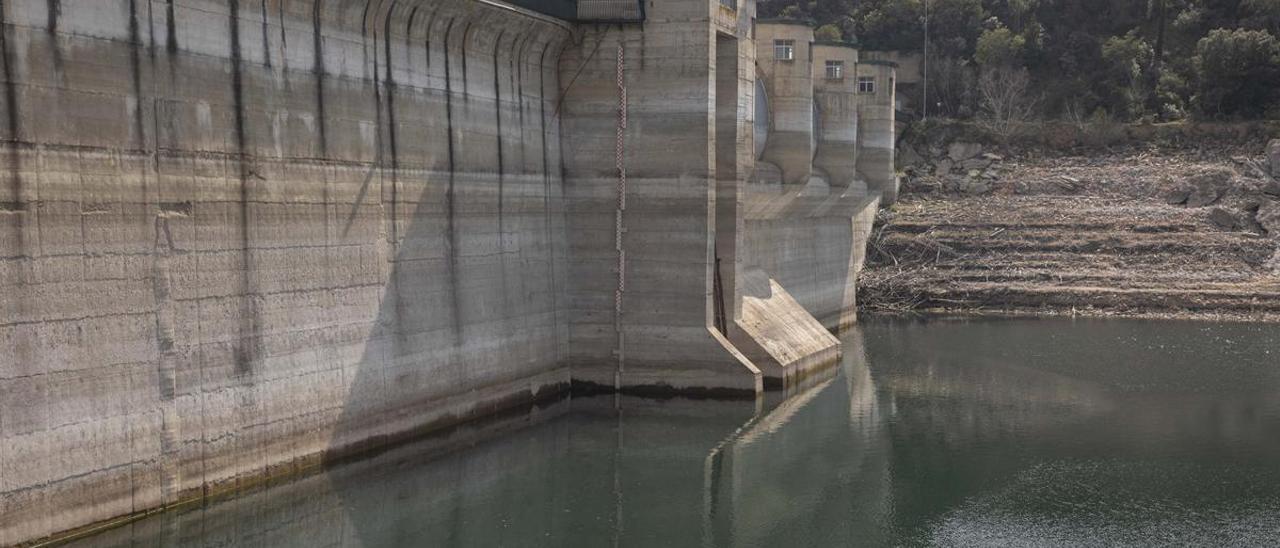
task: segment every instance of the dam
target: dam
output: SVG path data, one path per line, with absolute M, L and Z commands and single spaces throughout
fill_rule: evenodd
M 518 406 L 560 399 L 571 390 L 752 399 L 793 386 L 841 361 L 837 330 L 855 323 L 855 285 L 877 209 L 896 200 L 894 64 L 861 61 L 855 46 L 817 41 L 804 21 L 757 20 L 752 0 L 0 0 L 3 95 L 0 216 L 0 545 L 23 544 L 205 498 Z

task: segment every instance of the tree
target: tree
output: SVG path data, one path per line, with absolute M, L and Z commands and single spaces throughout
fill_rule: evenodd
M 954 117 L 967 117 L 973 114 L 974 94 L 977 84 L 974 70 L 962 60 L 954 57 L 943 57 L 934 52 L 930 52 L 928 62 L 928 97 L 931 104 L 929 108 L 931 114 Z
M 1026 66 L 1034 95 L 1040 98 L 1045 113 L 1059 115 L 1067 109 L 1091 113 L 1102 107 L 1116 120 L 1129 120 L 1157 113 L 1163 119 L 1180 118 L 1190 110 L 1217 116 L 1256 116 L 1275 99 L 1249 82 L 1274 82 L 1268 78 L 1272 65 L 1261 55 L 1238 75 L 1217 66 L 1220 61 L 1206 61 L 1198 48 L 1214 28 L 1265 32 L 1280 37 L 1280 0 L 929 0 L 929 97 L 932 111 L 958 116 L 978 112 L 977 68 L 999 65 Z M 785 17 L 813 20 L 820 26 L 817 38 L 857 41 L 863 49 L 921 52 L 924 41 L 925 0 L 757 0 L 760 17 Z M 1219 38 L 1206 43 L 1210 58 L 1221 48 Z M 1243 82 L 1238 90 L 1222 83 Z
M 1265 30 L 1218 29 L 1211 32 L 1197 44 L 1194 62 L 1198 76 L 1198 85 L 1195 103 L 1202 114 L 1213 116 L 1259 117 L 1280 98 L 1280 42 Z
M 1280 0 L 1242 0 L 1241 6 L 1248 15 L 1240 21 L 1246 26 L 1258 29 L 1264 29 L 1274 33 L 1280 33 Z
M 1022 36 L 1016 35 L 1009 29 L 1005 27 L 1000 27 L 995 29 L 986 31 L 978 38 L 974 57 L 975 61 L 984 67 L 1002 66 L 1021 67 L 1023 63 L 1023 53 L 1026 42 Z
M 985 127 L 1006 142 L 1017 129 L 1033 119 L 1039 100 L 1032 92 L 1030 75 L 1025 68 L 1016 68 L 1005 65 L 997 65 L 989 67 L 984 67 L 978 81 L 978 86 L 982 116 L 978 121 Z
M 1131 120 L 1141 116 L 1149 95 L 1154 91 L 1146 85 L 1144 69 L 1149 66 L 1154 55 L 1151 47 L 1133 31 L 1122 37 L 1111 37 L 1102 45 L 1101 52 L 1104 63 L 1099 86 L 1104 104 L 1113 115 L 1122 120 Z

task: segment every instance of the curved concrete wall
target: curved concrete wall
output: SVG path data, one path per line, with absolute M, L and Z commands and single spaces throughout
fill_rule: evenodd
M 757 25 L 756 38 L 759 53 L 758 62 L 765 77 L 772 117 L 770 134 L 763 156 L 764 161 L 775 164 L 781 169 L 783 183 L 789 185 L 805 185 L 812 173 L 816 134 L 814 108 L 813 59 L 812 55 L 813 29 L 807 25 L 796 23 L 761 23 Z M 794 60 L 777 60 L 773 54 L 775 40 L 794 40 Z
M 566 324 L 556 305 L 564 280 L 556 59 L 569 32 L 555 22 L 488 3 L 468 0 L 92 0 L 9 0 L 1 2 L 4 110 L 0 197 L 0 450 L 0 546 L 206 494 L 318 462 L 323 454 L 358 448 L 562 388 L 570 379 L 559 354 Z
M 859 132 L 858 100 L 856 74 L 858 62 L 858 51 L 851 47 L 822 44 L 814 44 L 813 51 L 814 100 L 819 114 L 819 124 L 814 165 L 828 176 L 828 181 L 833 188 L 846 189 L 857 182 L 857 155 Z M 843 62 L 843 77 L 836 79 L 827 78 L 826 65 L 828 61 Z
M 859 116 L 860 122 L 858 145 L 858 170 L 866 180 L 869 190 L 880 193 L 886 206 L 896 202 L 899 188 L 894 156 L 896 143 L 895 110 L 895 87 L 896 69 L 890 64 L 868 62 L 858 64 L 858 76 L 875 78 L 875 94 L 860 94 Z

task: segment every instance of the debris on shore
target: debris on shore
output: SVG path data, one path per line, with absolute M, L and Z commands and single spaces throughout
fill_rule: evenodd
M 1246 150 L 1122 151 L 1086 156 L 1052 156 L 1038 153 L 998 154 L 972 143 L 955 143 L 916 154 L 907 171 L 902 199 L 890 210 L 883 211 L 871 239 L 867 270 L 861 275 L 859 303 L 868 312 L 946 311 L 953 312 L 1237 319 L 1280 321 L 1280 152 L 1280 141 L 1275 141 L 1263 156 Z

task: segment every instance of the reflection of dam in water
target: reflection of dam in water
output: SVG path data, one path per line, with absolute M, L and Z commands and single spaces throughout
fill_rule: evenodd
M 1142 544 L 1150 535 L 1188 540 L 1196 544 L 1264 544 L 1279 531 L 1280 445 L 1271 434 L 1280 424 L 1280 376 L 1266 354 L 1279 331 L 1273 326 L 1108 321 L 1018 320 L 951 322 L 874 322 L 845 335 L 846 355 L 837 375 L 818 379 L 755 412 L 734 402 L 626 399 L 619 409 L 611 396 L 580 398 L 492 423 L 489 431 L 461 430 L 453 437 L 404 447 L 271 489 L 184 512 L 158 516 L 83 542 L 84 547 L 171 540 L 194 546 L 257 543 L 285 546 L 333 545 L 369 547 L 414 544 L 566 546 L 582 544 L 755 546 L 764 545 L 970 545 L 996 541 L 1023 544 L 1087 543 Z M 988 343 L 1018 339 L 1017 348 Z M 1092 340 L 1097 350 L 1080 349 L 1082 340 Z

